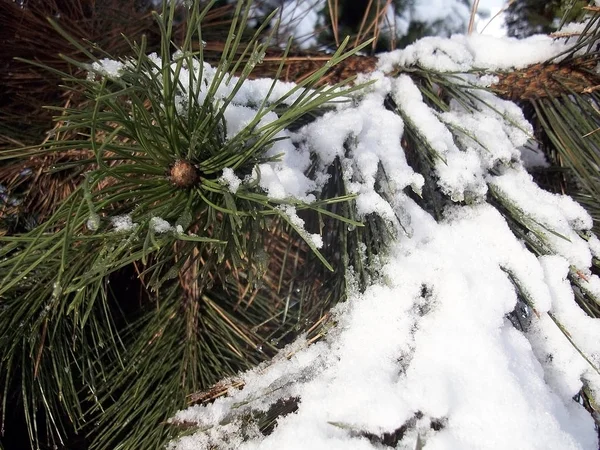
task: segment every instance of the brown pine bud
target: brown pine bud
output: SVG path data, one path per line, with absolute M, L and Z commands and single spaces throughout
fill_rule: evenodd
M 194 185 L 198 182 L 199 178 L 198 171 L 194 165 L 188 161 L 182 160 L 177 160 L 172 166 L 170 170 L 170 175 L 169 177 L 172 183 L 178 187 L 183 188 L 188 188 Z

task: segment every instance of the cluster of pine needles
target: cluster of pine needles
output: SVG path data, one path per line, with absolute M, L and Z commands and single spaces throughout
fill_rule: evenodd
M 188 395 L 269 358 L 302 332 L 318 337 L 330 307 L 344 297 L 346 269 L 356 260 L 360 240 L 371 239 L 352 216 L 352 196 L 345 195 L 342 181 L 334 177 L 317 202 L 273 201 L 253 183 L 244 184 L 234 193 L 217 180 L 225 167 L 248 176 L 256 166 L 274 159 L 266 154 L 279 132 L 310 116 L 312 111 L 354 89 L 344 81 L 329 87 L 322 82 L 326 71 L 361 48 L 343 54 L 343 45 L 284 98 L 260 105 L 255 120 L 234 137 L 226 138 L 224 110 L 268 49 L 270 16 L 258 29 L 249 31 L 250 2 L 238 2 L 237 7 L 193 4 L 183 7 L 165 1 L 159 13 L 135 2 L 127 3 L 135 20 L 124 20 L 121 3 L 76 2 L 80 8 L 70 8 L 57 1 L 23 6 L 1 4 L 18 20 L 10 24 L 13 30 L 20 20 L 38 31 L 30 37 L 41 45 L 24 42 L 14 51 L 3 116 L 0 180 L 2 192 L 0 267 L 0 382 L 3 428 L 10 435 L 22 415 L 29 440 L 34 447 L 85 448 L 159 448 L 176 430 L 163 424 L 174 412 L 188 405 Z M 202 75 L 190 69 L 185 114 L 176 108 L 175 96 L 181 91 L 180 73 L 198 61 L 211 61 L 217 70 L 212 86 L 202 86 Z M 294 207 L 305 221 L 307 230 L 321 233 L 327 250 L 321 253 L 281 208 L 282 204 Z M 104 58 L 123 61 L 125 69 L 113 79 L 92 64 Z M 218 85 L 232 82 L 232 72 L 240 75 L 230 96 L 216 102 Z M 274 79 L 281 78 L 289 46 L 275 66 Z M 276 109 L 280 119 L 260 127 L 260 119 Z M 205 38 L 222 42 L 218 52 L 205 51 Z M 131 221 L 124 231 L 115 231 L 115 220 Z M 163 232 L 156 225 L 165 221 L 172 226 Z M 160 54 L 160 62 L 148 56 L 153 50 Z M 201 89 L 207 99 L 197 100 Z

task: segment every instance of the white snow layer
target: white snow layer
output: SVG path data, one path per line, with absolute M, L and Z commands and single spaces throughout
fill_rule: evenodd
M 536 35 L 523 39 L 473 34 L 471 35 L 454 35 L 450 38 L 432 37 L 426 37 L 403 49 L 383 54 L 380 58 L 380 69 L 387 72 L 397 65 L 402 66 L 417 65 L 432 70 L 445 72 L 460 71 L 466 71 L 476 69 L 501 70 L 520 69 L 536 63 L 548 60 L 558 55 L 570 47 L 564 40 L 553 39 L 544 35 Z
M 597 353 L 600 322 L 585 316 L 573 301 L 571 289 L 564 279 L 568 265 L 560 256 L 539 260 L 514 238 L 501 215 L 489 205 L 449 209 L 446 220 L 439 224 L 428 218 L 408 199 L 405 206 L 419 218 L 420 230 L 410 239 L 396 243 L 382 273 L 385 281 L 369 287 L 363 294 L 356 292 L 334 312 L 337 325 L 324 341 L 297 351 L 289 360 L 282 356 L 294 351 L 286 348 L 275 361 L 241 375 L 246 387 L 205 406 L 194 406 L 177 414 L 174 420 L 197 423 L 204 431 L 172 443 L 171 448 L 182 450 L 207 448 L 272 449 L 359 449 L 378 448 L 363 435 L 391 433 L 407 423 L 413 424 L 397 448 L 415 449 L 417 438 L 425 443 L 424 449 L 597 449 L 597 439 L 592 418 L 572 397 L 580 390 L 583 378 L 598 385 L 598 376 L 561 333 L 546 312 L 549 308 L 585 334 L 578 343 L 589 344 Z M 243 439 L 238 429 L 220 426 L 252 411 L 265 411 L 279 398 L 300 398 L 298 411 L 280 420 L 270 436 L 256 434 Z M 517 294 L 506 272 L 512 272 L 536 298 L 539 317 L 533 316 L 530 337 L 516 330 L 505 316 L 516 307 Z M 234 434 L 239 440 L 235 446 L 228 441 Z
M 381 277 L 363 292 L 354 291 L 334 312 L 335 325 L 323 340 L 308 347 L 301 338 L 269 363 L 240 375 L 245 387 L 209 404 L 179 412 L 173 420 L 197 424 L 200 431 L 170 443 L 170 449 L 185 450 L 210 448 L 271 449 L 381 449 L 376 438 L 405 427 L 397 448 L 414 450 L 418 442 L 426 449 L 598 449 L 594 419 L 574 398 L 584 386 L 598 397 L 600 393 L 600 321 L 586 316 L 576 303 L 568 278 L 577 275 L 582 289 L 600 295 L 600 280 L 589 271 L 593 256 L 600 250 L 597 238 L 583 239 L 592 224 L 589 215 L 570 198 L 541 191 L 521 164 L 519 149 L 531 138 L 531 129 L 518 107 L 476 87 L 487 82 L 470 75 L 462 78 L 474 101 L 469 107 L 453 103 L 443 114 L 428 107 L 414 81 L 404 74 L 392 80 L 379 71 L 366 77 L 375 83 L 295 133 L 283 130 L 267 153 L 281 160 L 256 167 L 252 177 L 272 200 L 312 201 L 328 179 L 327 170 L 337 158 L 348 192 L 357 194 L 357 215 L 381 214 L 398 233 L 379 272 Z M 381 57 L 381 69 L 417 64 L 444 72 L 519 67 L 557 55 L 565 44 L 538 37 L 523 41 L 459 35 L 447 40 L 425 39 L 403 51 Z M 410 127 L 437 155 L 428 174 L 448 200 L 443 219 L 438 223 L 407 195 L 407 188 L 419 195 L 425 179 L 408 164 L 401 141 Z M 228 140 L 253 124 L 265 130 L 278 118 L 274 112 L 256 117 L 272 83 L 268 80 L 246 81 L 225 111 Z M 489 192 L 521 214 L 543 254 L 537 257 L 511 232 L 502 214 L 486 201 Z M 251 422 L 255 412 L 265 412 L 280 399 L 298 399 L 298 411 L 278 419 L 274 432 L 264 437 Z M 220 179 L 232 193 L 245 184 L 228 168 Z M 278 208 L 301 233 L 303 225 L 294 208 L 284 203 Z M 284 95 L 295 85 L 277 82 L 268 102 Z M 519 331 L 506 316 L 516 309 L 528 325 Z M 215 101 L 226 98 L 237 79 L 222 85 Z M 202 74 L 209 86 L 215 70 L 205 64 Z M 313 179 L 305 176 L 313 154 L 317 168 Z M 319 235 L 303 235 L 315 248 L 323 245 Z M 396 110 L 387 109 L 383 101 L 392 97 Z

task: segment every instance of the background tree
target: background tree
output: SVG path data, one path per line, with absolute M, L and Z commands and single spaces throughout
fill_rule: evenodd
M 557 31 L 563 22 L 571 22 L 581 14 L 581 9 L 587 5 L 586 1 L 567 2 L 558 0 L 549 2 L 545 1 L 529 0 L 524 1 L 515 1 L 510 3 L 506 13 L 505 20 L 509 36 L 522 38 L 536 34 L 549 34 Z

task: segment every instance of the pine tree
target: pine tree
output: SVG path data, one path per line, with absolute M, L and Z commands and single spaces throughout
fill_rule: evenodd
M 591 317 L 598 317 L 597 275 L 599 262 L 590 223 L 569 204 L 554 217 L 541 216 L 506 185 L 508 179 L 534 195 L 542 195 L 521 166 L 513 147 L 528 140 L 532 131 L 544 152 L 568 170 L 535 175 L 550 188 L 570 188 L 598 222 L 598 174 L 595 52 L 598 18 L 595 9 L 580 36 L 571 38 L 572 47 L 550 61 L 507 72 L 477 67 L 433 68 L 425 61 L 386 61 L 358 55 L 368 41 L 345 53 L 348 40 L 332 55 L 292 55 L 290 51 L 269 49 L 269 19 L 249 35 L 250 2 L 238 2 L 222 46 L 215 53 L 205 39 L 205 24 L 215 2 L 200 8 L 197 1 L 185 9 L 166 4 L 152 17 L 160 31 L 160 41 L 132 36 L 124 53 L 89 44 L 54 22 L 50 23 L 74 54 L 63 56 L 64 66 L 29 60 L 30 67 L 53 71 L 76 100 L 55 108 L 56 123 L 47 139 L 2 151 L 2 182 L 7 202 L 18 200 L 3 215 L 6 225 L 0 250 L 0 382 L 4 393 L 3 420 L 8 421 L 11 407 L 23 411 L 33 447 L 159 448 L 193 424 L 179 418 L 172 425 L 165 422 L 189 403 L 205 403 L 230 392 L 235 402 L 225 418 L 212 425 L 221 445 L 240 437 L 228 425 L 237 425 L 245 437 L 269 433 L 279 417 L 298 409 L 298 399 L 290 394 L 290 382 L 304 383 L 302 376 L 273 378 L 280 383 L 244 388 L 248 377 L 228 378 L 279 355 L 262 369 L 267 373 L 293 356 L 284 345 L 297 341 L 295 349 L 335 334 L 339 315 L 329 313 L 332 307 L 377 282 L 393 242 L 415 235 L 417 210 L 443 224 L 449 211 L 488 205 L 501 214 L 516 239 L 521 239 L 532 255 L 561 255 L 571 263 L 566 274 L 578 305 Z M 518 311 L 549 318 L 597 373 L 598 356 L 581 347 L 558 311 L 544 309 L 530 279 L 510 264 L 501 267 L 520 299 L 510 318 L 526 334 L 530 328 Z M 370 106 L 391 124 L 403 124 L 404 134 L 387 143 L 356 130 L 340 131 L 339 149 L 330 148 L 318 133 L 348 128 L 342 113 L 354 114 Z M 379 435 L 343 423 L 334 426 L 375 443 L 398 443 L 421 417 L 398 426 L 405 431 Z M 476 124 L 489 118 L 513 151 L 502 155 Z M 446 168 L 474 161 L 484 163 L 470 181 L 454 180 Z M 578 394 L 587 408 L 594 413 L 596 380 L 588 373 Z M 26 171 L 32 168 L 49 183 L 52 200 L 45 200 Z M 532 130 L 513 104 L 501 98 L 519 101 L 535 125 Z M 589 262 L 572 255 L 576 246 L 594 254 Z M 36 221 L 23 226 L 23 217 L 39 211 Z M 422 309 L 427 309 L 428 287 L 424 285 Z M 69 184 L 61 194 L 55 189 L 67 179 Z M 267 403 L 255 408 L 256 393 Z M 486 86 L 484 74 L 498 77 Z M 366 143 L 382 147 L 371 154 Z M 175 19 L 185 12 L 184 27 Z M 371 163 L 360 163 L 360 151 Z
M 587 5 L 587 2 L 581 1 L 566 2 L 558 0 L 552 1 L 548 1 L 526 0 L 528 1 L 513 2 L 508 6 L 506 21 L 509 36 L 521 38 L 537 34 L 548 34 L 556 31 L 563 23 L 572 21 L 578 17 L 581 13 L 581 9 Z

